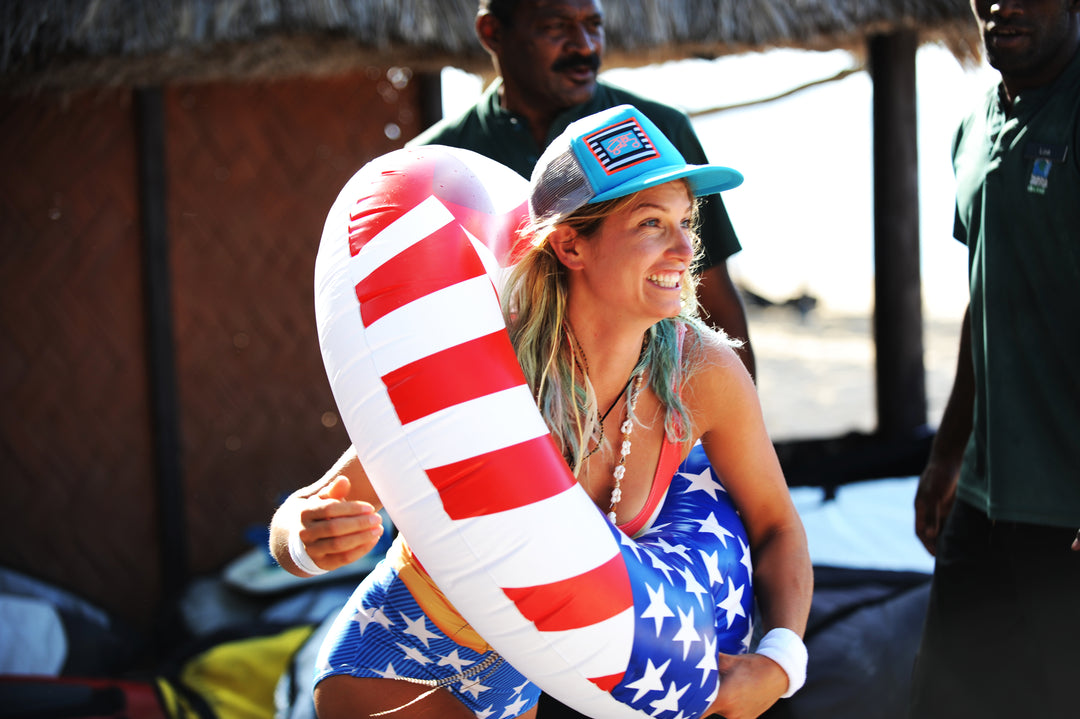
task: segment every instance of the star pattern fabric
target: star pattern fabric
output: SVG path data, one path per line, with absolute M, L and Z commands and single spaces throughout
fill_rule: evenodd
M 631 543 L 622 542 L 621 550 L 643 560 L 632 564 L 643 574 L 632 578 L 636 623 L 632 658 L 625 674 L 612 693 L 617 699 L 649 716 L 661 719 L 684 719 L 701 714 L 715 697 L 718 679 L 717 654 L 741 654 L 748 650 L 753 618 L 752 566 L 745 531 L 727 492 L 709 466 L 700 445 L 693 450 L 671 482 L 668 498 L 650 529 Z
M 632 653 L 626 671 L 611 690 L 612 697 L 645 715 L 659 719 L 688 719 L 701 714 L 717 694 L 717 655 L 747 652 L 752 631 L 752 565 L 747 537 L 729 496 L 709 467 L 703 451 L 697 446 L 672 480 L 668 495 L 651 526 L 633 541 L 611 526 L 628 566 L 641 575 L 631 577 L 635 622 Z M 470 671 L 489 657 L 449 640 L 426 616 L 392 568 L 380 565 L 365 581 L 337 621 L 339 635 L 326 659 L 320 658 L 320 674 L 348 673 L 358 676 L 439 680 L 480 719 L 512 719 L 536 704 L 540 690 L 506 663 Z
M 383 561 L 362 583 L 336 620 L 330 632 L 333 641 L 325 642 L 316 665 L 316 679 L 335 674 L 394 679 L 408 678 L 443 684 L 479 719 L 511 719 L 530 709 L 539 700 L 540 690 L 493 652 L 479 653 L 450 639 L 427 617 L 393 568 Z M 418 687 L 426 692 L 432 685 Z M 491 663 L 478 669 L 486 659 Z

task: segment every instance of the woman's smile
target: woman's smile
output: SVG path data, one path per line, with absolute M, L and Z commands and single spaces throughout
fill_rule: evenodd
M 681 289 L 681 280 L 682 272 L 664 272 L 662 273 L 656 273 L 652 274 L 647 277 L 648 281 L 665 289 Z

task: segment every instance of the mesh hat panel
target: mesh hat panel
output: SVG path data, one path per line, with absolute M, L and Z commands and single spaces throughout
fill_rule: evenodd
M 530 215 L 534 224 L 567 215 L 588 204 L 595 193 L 570 147 L 567 143 L 561 152 L 546 152 L 537 165 L 533 175 L 533 188 L 529 202 Z

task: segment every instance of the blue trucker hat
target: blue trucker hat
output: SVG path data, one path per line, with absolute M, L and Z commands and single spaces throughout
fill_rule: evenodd
M 530 218 L 534 224 L 560 219 L 586 205 L 625 196 L 643 189 L 679 179 L 687 180 L 695 197 L 712 194 L 736 187 L 742 183 L 743 177 L 737 170 L 721 166 L 687 164 L 680 152 L 644 114 L 631 105 L 621 105 L 574 121 L 544 152 L 532 172 L 529 204 Z

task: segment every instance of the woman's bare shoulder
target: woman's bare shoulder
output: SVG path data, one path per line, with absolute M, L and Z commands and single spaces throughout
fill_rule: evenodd
M 743 368 L 741 373 L 748 376 L 742 362 L 735 350 L 741 343 L 737 340 L 730 338 L 724 333 L 708 327 L 688 325 L 688 330 L 684 343 L 684 350 L 691 378 L 699 374 L 703 374 L 714 379 L 719 375 L 730 373 L 740 374 L 739 369 Z
M 746 413 L 760 412 L 755 384 L 732 345 L 722 334 L 707 331 L 687 336 L 684 350 L 689 353 L 686 380 L 683 393 L 698 436 L 720 424 L 730 423 L 732 418 L 741 417 Z

